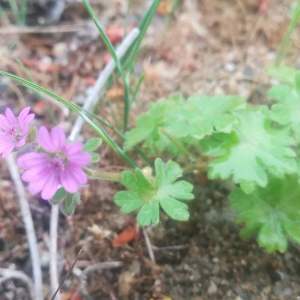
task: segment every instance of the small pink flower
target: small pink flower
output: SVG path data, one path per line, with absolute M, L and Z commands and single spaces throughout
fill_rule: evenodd
M 28 130 L 28 125 L 32 120 L 36 114 L 29 114 L 30 107 L 25 107 L 20 113 L 18 117 L 15 117 L 10 108 L 6 108 L 5 116 L 0 114 L 0 126 L 2 130 L 0 133 L 0 152 L 3 158 L 8 156 L 15 148 L 19 148 L 24 146 L 26 141 L 26 137 Z
M 43 125 L 38 132 L 39 144 L 46 153 L 29 153 L 22 156 L 18 159 L 18 165 L 26 170 L 22 176 L 22 180 L 29 183 L 29 191 L 33 194 L 41 193 L 41 197 L 45 200 L 51 199 L 55 194 L 59 186 L 62 185 L 65 190 L 70 193 L 74 193 L 78 191 L 78 185 L 87 183 L 87 177 L 82 168 L 91 162 L 91 155 L 85 152 L 81 151 L 83 146 L 80 142 L 75 142 L 67 144 L 65 134 L 60 127 L 55 127 L 51 130 L 51 134 Z

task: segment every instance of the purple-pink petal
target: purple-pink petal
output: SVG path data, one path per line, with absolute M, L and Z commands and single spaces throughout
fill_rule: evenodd
M 24 136 L 14 145 L 19 148 L 19 147 L 23 147 L 25 144 L 26 140 L 26 136 Z
M 38 131 L 38 136 L 40 145 L 45 151 L 50 152 L 54 152 L 59 149 L 55 149 L 55 148 L 52 143 L 49 132 L 48 131 L 46 128 L 47 127 L 42 126 Z
M 20 125 L 24 124 L 24 119 L 28 116 L 30 109 L 30 107 L 28 107 L 24 108 L 19 114 L 18 119 Z
M 9 122 L 10 123 L 15 125 L 16 123 L 17 125 L 17 120 L 10 108 L 7 108 L 5 113 L 6 117 Z
M 76 164 L 80 166 L 84 166 L 88 165 L 91 161 L 91 155 L 89 153 L 85 152 L 78 152 L 71 155 L 68 155 L 68 160 L 71 162 Z
M 46 165 L 40 164 L 41 165 L 36 165 L 36 166 L 26 170 L 22 175 L 21 177 L 23 181 L 27 182 L 31 182 L 39 180 L 42 174 L 43 176 L 44 172 L 48 173 L 52 170 L 48 167 L 47 163 Z
M 30 193 L 35 194 L 36 194 L 42 191 L 45 185 L 49 179 L 51 175 L 51 172 L 44 172 L 40 178 L 39 180 L 35 181 L 29 183 L 29 189 Z
M 78 183 L 72 175 L 65 170 L 66 171 L 61 172 L 60 176 L 60 180 L 62 185 L 66 191 L 70 193 L 74 193 L 77 192 L 78 188 Z
M 54 173 L 56 172 L 52 172 L 48 179 L 48 180 L 45 185 L 42 191 L 41 196 L 44 200 L 50 200 L 55 194 L 58 188 L 59 184 L 59 182 L 56 174 Z
M 66 137 L 64 132 L 60 127 L 56 126 L 51 130 L 51 134 L 50 134 L 52 141 L 53 144 L 55 148 L 61 150 L 65 145 L 66 141 Z
M 77 142 L 73 142 L 71 143 L 66 145 L 65 148 L 66 153 L 68 156 L 81 151 L 83 146 L 81 143 Z
M 0 126 L 2 130 L 6 131 L 10 129 L 10 125 L 9 122 L 5 116 L 1 115 L 0 116 Z
M 18 158 L 17 163 L 19 166 L 25 169 L 33 167 L 37 165 L 41 165 L 48 164 L 49 162 L 49 157 L 47 154 L 43 153 L 27 153 Z
M 80 184 L 86 184 L 87 182 L 87 176 L 84 172 L 81 167 L 78 167 L 78 166 L 71 163 L 70 163 L 66 169 L 66 172 L 73 175 L 74 179 Z
M 11 155 L 11 153 L 15 147 L 15 145 L 11 144 L 13 145 L 8 145 L 4 151 L 2 153 L 2 158 L 6 158 L 10 153 Z
M 30 114 L 28 115 L 27 115 L 23 121 L 23 124 L 19 126 L 28 126 L 29 123 L 34 119 L 35 115 L 36 114 Z

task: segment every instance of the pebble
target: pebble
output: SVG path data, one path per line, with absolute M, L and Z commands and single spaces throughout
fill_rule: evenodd
M 224 69 L 228 72 L 234 72 L 236 69 L 236 64 L 235 64 L 231 62 L 227 63 L 224 67 Z
M 217 293 L 218 288 L 217 288 L 216 284 L 212 281 L 211 280 L 210 285 L 207 291 L 209 295 L 210 294 L 211 295 Z

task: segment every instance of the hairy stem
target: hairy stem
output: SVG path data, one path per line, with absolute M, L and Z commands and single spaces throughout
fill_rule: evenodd
M 194 155 L 188 151 L 188 149 L 183 146 L 178 140 L 168 133 L 165 129 L 161 128 L 159 128 L 160 132 L 166 136 L 176 147 L 189 157 L 194 158 Z
M 108 172 L 104 172 L 97 170 L 90 169 L 88 168 L 84 168 L 84 170 L 88 178 L 92 179 L 107 180 L 120 182 L 121 180 L 121 173 Z

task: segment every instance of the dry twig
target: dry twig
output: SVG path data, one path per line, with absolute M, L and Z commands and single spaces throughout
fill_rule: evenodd
M 92 299 L 89 294 L 85 287 L 85 284 L 87 276 L 88 273 L 96 271 L 111 269 L 119 268 L 123 267 L 124 263 L 122 262 L 117 262 L 108 262 L 98 263 L 89 267 L 88 267 L 81 273 L 80 280 L 80 286 L 81 294 L 88 298 L 88 299 Z
M 43 300 L 43 292 L 42 273 L 41 268 L 40 259 L 35 231 L 30 209 L 28 202 L 26 198 L 24 187 L 20 177 L 19 171 L 14 158 L 13 153 L 6 158 L 6 162 L 12 179 L 15 185 L 20 207 L 21 212 L 26 231 L 27 238 L 29 246 L 30 253 L 32 264 L 34 281 L 35 299 Z
M 150 258 L 153 263 L 156 264 L 155 256 L 153 250 L 153 246 L 152 248 L 151 242 L 149 238 L 148 234 L 145 228 L 142 228 L 146 243 L 149 255 Z

